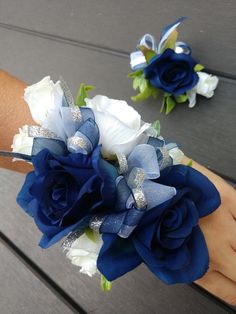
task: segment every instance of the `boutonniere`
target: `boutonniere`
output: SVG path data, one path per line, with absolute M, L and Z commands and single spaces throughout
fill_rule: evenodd
M 128 76 L 133 79 L 133 88 L 139 92 L 137 95 L 132 97 L 132 101 L 140 101 L 145 100 L 152 96 L 155 100 L 158 96 L 162 97 L 161 113 L 164 109 L 167 115 L 175 108 L 176 104 L 188 102 L 191 109 L 196 105 L 196 95 L 199 94 L 208 98 L 212 97 L 219 80 L 216 76 L 203 72 L 204 67 L 195 60 L 192 56 L 190 47 L 185 43 L 181 41 L 177 41 L 178 37 L 177 28 L 185 18 L 181 18 L 175 22 L 165 27 L 162 32 L 160 41 L 158 45 L 153 35 L 146 34 L 139 40 L 136 51 L 130 54 L 130 62 L 132 71 Z

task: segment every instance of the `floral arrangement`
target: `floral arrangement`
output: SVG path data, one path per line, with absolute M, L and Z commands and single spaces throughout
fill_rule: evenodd
M 187 44 L 181 41 L 177 41 L 178 35 L 177 28 L 185 18 L 183 16 L 174 23 L 167 26 L 162 32 L 160 41 L 158 45 L 154 37 L 150 34 L 146 34 L 139 40 L 136 51 L 130 54 L 130 62 L 132 71 L 128 76 L 133 79 L 133 89 L 140 91 L 137 95 L 132 97 L 132 101 L 138 101 L 145 100 L 152 96 L 155 100 L 161 93 L 162 97 L 162 103 L 161 112 L 165 109 L 166 115 L 175 108 L 176 104 L 188 102 L 191 109 L 196 105 L 196 93 L 211 99 L 214 94 L 214 91 L 218 84 L 218 78 L 201 71 L 205 68 L 191 57 L 191 49 Z
M 62 240 L 62 247 L 73 264 L 79 267 L 81 272 L 90 276 L 100 272 L 102 288 L 106 291 L 111 288 L 111 282 L 144 263 L 156 276 L 168 284 L 181 283 L 189 283 L 201 277 L 208 269 L 209 259 L 207 246 L 202 232 L 198 224 L 200 218 L 208 215 L 220 205 L 220 196 L 213 184 L 203 175 L 191 167 L 179 163 L 184 155 L 175 143 L 167 142 L 160 134 L 160 124 L 156 121 L 152 124 L 144 122 L 138 112 L 125 102 L 98 95 L 89 100 L 88 93 L 93 87 L 82 84 L 75 102 L 66 83 L 63 79 L 55 83 L 48 76 L 39 82 L 26 88 L 24 96 L 36 125 L 24 125 L 13 139 L 12 152 L 1 152 L 1 155 L 10 156 L 32 163 L 34 170 L 26 175 L 25 181 L 17 197 L 17 202 L 32 219 L 43 234 L 38 246 L 45 249 Z

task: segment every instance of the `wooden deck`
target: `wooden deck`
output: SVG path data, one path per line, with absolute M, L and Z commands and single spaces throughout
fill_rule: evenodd
M 211 100 L 200 98 L 194 110 L 189 110 L 186 105 L 180 106 L 169 116 L 159 115 L 160 106 L 151 101 L 147 103 L 138 104 L 136 107 L 147 122 L 159 117 L 161 122 L 163 135 L 180 143 L 185 153 L 221 175 L 232 183 L 236 183 L 236 126 L 236 107 L 235 98 L 236 76 L 236 35 L 235 26 L 236 4 L 235 0 L 167 0 L 163 1 L 159 0 L 119 0 L 69 0 L 65 1 L 45 0 L 0 0 L 0 63 L 2 68 L 31 84 L 50 74 L 55 80 L 62 74 L 75 94 L 80 82 L 96 85 L 96 94 L 104 94 L 113 98 L 129 100 L 134 93 L 127 75 L 129 71 L 129 52 L 134 49 L 137 39 L 146 32 L 152 33 L 158 37 L 163 26 L 183 15 L 189 17 L 180 30 L 181 38 L 191 45 L 194 57 L 220 78 L 220 83 L 215 95 Z M 0 189 L 0 314 L 27 313 L 33 314 L 50 313 L 64 314 L 75 312 L 82 313 L 111 314 L 121 313 L 140 314 L 209 313 L 220 314 L 233 312 L 233 310 L 214 298 L 192 286 L 181 285 L 166 286 L 157 279 L 143 266 L 115 282 L 112 291 L 106 295 L 100 290 L 98 277 L 91 279 L 82 274 L 64 257 L 59 245 L 44 251 L 37 246 L 40 234 L 32 222 L 15 203 L 15 197 L 23 181 L 23 175 L 0 169 L 1 184 Z

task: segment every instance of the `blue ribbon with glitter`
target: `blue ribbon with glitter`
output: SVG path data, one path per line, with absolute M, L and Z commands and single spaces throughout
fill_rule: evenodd
M 159 184 L 153 181 L 160 176 L 160 171 L 158 163 L 156 150 L 152 145 L 146 144 L 143 144 L 136 146 L 129 156 L 127 160 L 128 167 L 127 172 L 118 177 L 116 182 L 117 188 L 117 199 L 114 211 L 112 214 L 92 217 L 90 224 L 91 228 L 102 233 L 117 233 L 120 237 L 127 238 L 137 226 L 145 212 L 152 209 L 173 197 L 176 193 L 175 188 Z M 134 193 L 135 188 L 145 199 L 145 206 L 140 208 L 137 204 Z M 134 174 L 134 170 L 139 169 L 144 175 L 143 180 L 135 182 L 137 178 Z
M 80 108 L 74 105 L 74 100 L 66 83 L 62 78 L 62 88 L 64 93 L 60 109 L 49 112 L 42 126 L 28 126 L 28 136 L 33 137 L 33 142 L 31 154 L 30 156 L 24 154 L 11 152 L 0 152 L 1 156 L 15 157 L 16 158 L 31 161 L 32 157 L 38 154 L 42 150 L 46 148 L 52 153 L 59 155 L 65 155 L 70 152 L 75 153 L 90 154 L 98 144 L 99 140 L 99 129 L 95 121 L 95 117 L 92 109 L 85 107 Z

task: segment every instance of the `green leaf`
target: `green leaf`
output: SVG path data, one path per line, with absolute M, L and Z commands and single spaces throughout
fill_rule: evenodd
M 146 81 L 144 74 L 141 76 L 140 77 L 140 81 L 139 88 L 141 93 L 145 91 L 145 90 L 149 88 L 149 83 L 147 79 Z
M 155 99 L 158 97 L 159 91 L 158 89 L 150 84 L 148 80 L 145 79 L 145 76 L 143 71 L 139 71 L 139 70 L 135 73 L 134 77 L 131 72 L 131 74 L 133 78 L 133 86 L 134 90 L 140 89 L 139 90 L 140 92 L 135 96 L 131 97 L 132 100 L 136 102 L 136 101 L 140 101 L 145 100 L 149 97 L 151 96 Z
M 112 282 L 108 281 L 102 273 L 101 276 L 101 283 L 100 281 L 101 288 L 104 292 L 108 292 L 110 291 L 112 286 Z
M 140 76 L 136 76 L 133 81 L 133 86 L 134 90 L 137 90 L 138 89 L 140 85 L 141 77 Z
M 138 101 L 142 101 L 148 99 L 150 96 L 151 95 L 150 90 L 144 90 L 144 91 L 140 93 L 135 96 L 133 96 L 131 97 L 132 101 L 136 102 Z
M 144 70 L 140 69 L 138 70 L 137 70 L 128 74 L 129 79 L 130 78 L 134 78 L 141 75 L 142 73 L 143 75 L 143 71 Z
M 183 95 L 175 96 L 175 101 L 178 103 L 183 103 L 187 101 L 188 97 L 186 94 L 181 94 Z
M 170 48 L 168 49 L 173 49 L 173 50 L 175 49 L 175 45 L 178 37 L 178 33 L 176 29 L 174 30 L 173 30 L 164 43 L 161 49 L 161 53 L 163 53 L 166 49 Z
M 152 87 L 149 83 L 150 86 L 149 87 L 151 91 L 151 95 L 154 99 L 158 99 L 157 98 L 159 94 L 159 89 L 153 86 Z
M 139 46 L 138 48 L 140 49 L 145 57 L 147 63 L 149 63 L 151 59 L 157 55 L 157 53 L 151 49 L 148 48 L 144 46 Z
M 95 89 L 95 87 L 90 85 L 86 85 L 83 83 L 81 83 L 79 89 L 77 93 L 76 100 L 75 104 L 80 107 L 80 106 L 84 106 L 86 105 L 85 98 L 89 97 L 88 96 L 88 92 Z
M 144 74 L 140 77 L 139 86 L 140 93 L 135 96 L 131 97 L 131 98 L 134 102 L 139 101 L 145 100 L 150 97 L 153 93 L 153 91 L 152 87 L 149 83 L 148 80 L 145 79 Z
M 160 122 L 161 121 L 157 120 L 155 121 L 151 124 L 152 128 L 154 128 L 156 130 L 157 134 L 158 137 L 160 135 L 160 131 L 161 127 Z
M 162 105 L 160 111 L 161 114 L 164 110 L 166 103 L 166 97 L 164 96 L 162 100 Z
M 168 114 L 173 110 L 176 105 L 175 101 L 174 100 L 171 96 L 167 96 L 169 97 L 166 97 L 166 114 Z
M 193 163 L 193 161 L 191 159 L 187 164 L 187 166 L 192 167 Z
M 86 228 L 85 231 L 86 236 L 91 240 L 91 241 L 96 242 L 95 235 L 93 230 L 89 228 Z
M 196 64 L 194 68 L 194 71 L 197 72 L 198 72 L 204 69 L 204 66 L 200 64 Z
M 136 102 L 138 101 L 142 101 L 148 99 L 151 95 L 151 90 L 148 88 L 145 89 L 141 92 L 135 96 L 133 96 L 131 97 L 132 101 Z

